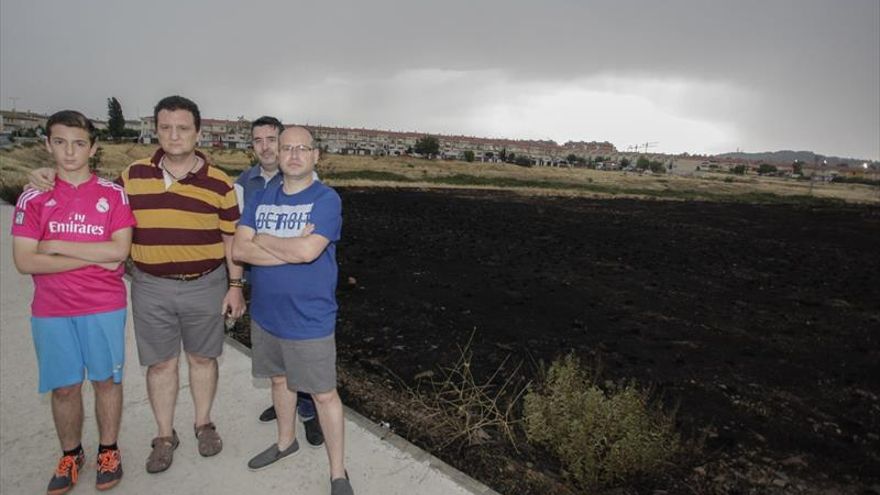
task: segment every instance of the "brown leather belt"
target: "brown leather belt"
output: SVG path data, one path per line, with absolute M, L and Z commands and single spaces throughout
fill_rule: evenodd
M 196 280 L 212 272 L 218 268 L 213 268 L 209 270 L 198 274 L 184 274 L 162 275 L 161 278 L 162 278 L 180 281 L 191 281 Z

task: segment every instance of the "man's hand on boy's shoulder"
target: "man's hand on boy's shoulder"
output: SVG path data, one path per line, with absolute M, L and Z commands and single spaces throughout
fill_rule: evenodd
M 54 186 L 54 182 L 56 174 L 54 169 L 46 167 L 35 169 L 28 173 L 28 178 L 29 182 L 24 186 L 25 190 L 34 189 L 45 192 L 51 190 Z

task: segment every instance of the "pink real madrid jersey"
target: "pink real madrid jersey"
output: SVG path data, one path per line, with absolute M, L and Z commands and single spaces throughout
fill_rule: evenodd
M 13 217 L 12 236 L 41 240 L 54 240 L 89 243 L 110 241 L 113 233 L 136 223 L 122 187 L 92 174 L 88 181 L 76 186 L 56 178 L 54 190 L 44 192 L 33 190 L 25 191 L 18 199 Z M 77 316 L 107 312 L 125 308 L 127 302 L 125 285 L 121 279 L 125 269 L 122 265 L 111 271 L 94 264 L 66 272 L 33 275 L 35 289 L 31 314 L 36 317 L 54 317 Z

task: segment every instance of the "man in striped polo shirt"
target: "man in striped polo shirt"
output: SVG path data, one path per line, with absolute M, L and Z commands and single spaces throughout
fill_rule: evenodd
M 156 473 L 169 469 L 179 440 L 173 422 L 179 384 L 179 355 L 182 342 L 189 366 L 189 379 L 195 412 L 194 429 L 200 455 L 207 457 L 221 452 L 222 442 L 210 417 L 218 379 L 217 357 L 223 352 L 224 314 L 239 318 L 246 309 L 241 287 L 242 268 L 231 260 L 231 245 L 239 213 L 232 181 L 224 172 L 211 165 L 205 156 L 196 150 L 201 124 L 199 109 L 194 102 L 179 96 L 170 96 L 161 100 L 154 109 L 154 117 L 160 148 L 151 158 L 137 161 L 124 170 L 120 178 L 129 197 L 138 225 L 134 233 L 131 256 L 135 266 L 132 277 L 132 307 L 140 363 L 148 367 L 147 378 L 148 393 L 158 428 L 146 466 L 147 472 Z
M 173 427 L 174 413 L 179 387 L 179 358 L 181 342 L 189 365 L 189 382 L 195 410 L 194 429 L 200 454 L 208 458 L 222 451 L 222 442 L 211 419 L 211 409 L 218 382 L 217 357 L 222 353 L 224 316 L 240 317 L 245 309 L 241 279 L 242 267 L 232 261 L 231 251 L 235 225 L 240 215 L 232 182 L 226 174 L 209 163 L 207 157 L 196 150 L 201 124 L 199 109 L 193 101 L 179 96 L 168 96 L 154 107 L 154 117 L 160 148 L 152 157 L 134 162 L 122 172 L 118 182 L 124 186 L 137 222 L 133 235 L 131 254 L 135 267 L 132 274 L 132 311 L 140 364 L 147 367 L 147 390 L 158 429 L 145 469 L 153 474 L 170 468 L 179 439 Z M 29 175 L 35 186 L 46 186 L 45 178 L 54 179 L 46 168 Z

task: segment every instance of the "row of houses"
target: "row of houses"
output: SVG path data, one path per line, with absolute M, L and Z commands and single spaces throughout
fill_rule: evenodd
M 551 140 L 520 140 L 485 138 L 457 135 L 434 135 L 440 143 L 440 158 L 463 160 L 466 152 L 473 153 L 474 160 L 484 162 L 498 162 L 509 156 L 525 157 L 530 164 L 540 166 L 558 166 L 571 165 L 569 157 L 588 158 L 603 157 L 607 167 L 613 170 L 623 157 L 633 159 L 633 153 L 620 152 L 608 141 L 570 141 L 560 145 Z M 306 125 L 312 132 L 322 150 L 333 153 L 375 156 L 398 156 L 412 154 L 417 142 L 424 137 L 424 133 L 355 128 Z M 247 149 L 251 147 L 250 128 L 251 122 L 243 118 L 232 120 L 204 118 L 201 122 L 200 147 Z M 0 135 L 20 130 L 44 128 L 48 116 L 31 112 L 0 110 Z M 845 164 L 828 165 L 806 164 L 802 173 L 809 175 L 816 173 L 855 176 L 875 169 L 878 165 L 873 163 L 865 169 Z M 756 162 L 740 158 L 704 156 L 700 168 L 704 170 L 728 171 L 739 165 L 744 165 L 750 170 L 758 168 Z M 126 128 L 138 132 L 140 143 L 157 143 L 153 116 L 148 116 L 135 120 L 126 120 Z M 792 164 L 773 163 L 781 174 L 793 174 Z M 92 120 L 98 129 L 107 129 L 107 122 L 103 120 Z M 670 156 L 652 155 L 651 159 L 667 160 Z M 684 155 L 678 158 L 694 160 L 697 156 Z
M 476 161 L 501 161 L 502 157 L 513 155 L 520 157 L 527 157 L 535 166 L 555 166 L 568 163 L 566 158 L 572 154 L 579 156 L 608 156 L 618 152 L 610 142 L 569 142 L 562 146 L 551 140 L 522 140 L 483 138 L 458 135 L 435 135 L 440 145 L 440 157 L 446 159 L 464 159 L 465 152 L 472 152 Z M 308 126 L 322 148 L 329 152 L 365 155 L 394 156 L 411 154 L 417 142 L 426 135 L 422 133 L 318 126 Z
M 44 128 L 47 120 L 47 116 L 31 112 L 0 110 L 0 133 L 9 134 L 17 131 L 30 130 L 34 130 L 38 128 Z
M 541 166 L 553 166 L 568 165 L 570 155 L 586 158 L 600 156 L 615 160 L 618 152 L 614 145 L 608 142 L 569 141 L 562 146 L 551 140 L 521 140 L 484 138 L 456 135 L 435 135 L 440 145 L 440 157 L 446 159 L 463 159 L 467 151 L 473 153 L 476 161 L 493 162 L 512 155 L 527 158 L 531 164 Z M 395 156 L 412 154 L 418 140 L 424 137 L 424 133 L 308 125 L 320 147 L 327 152 L 335 153 L 376 156 Z M 242 118 L 231 120 L 204 118 L 201 122 L 201 137 L 198 146 L 205 147 L 246 149 L 251 146 L 249 121 Z M 24 129 L 44 128 L 48 116 L 30 112 L 0 111 L 0 132 L 8 133 Z M 148 116 L 137 120 L 126 120 L 126 128 L 139 132 L 139 141 L 143 143 L 157 143 L 153 116 Z M 107 129 L 107 122 L 103 120 L 92 120 L 98 129 Z
M 250 121 L 242 119 L 231 120 L 201 118 L 201 123 L 199 147 L 246 149 L 251 147 Z M 139 141 L 146 144 L 157 143 L 158 139 L 153 116 L 140 118 L 140 132 Z
M 0 110 L 0 133 L 9 134 L 16 132 L 31 130 L 44 129 L 49 116 L 28 111 L 4 110 Z M 143 126 L 142 119 L 125 121 L 125 128 L 134 131 L 140 132 Z M 96 128 L 100 130 L 105 130 L 109 127 L 107 121 L 103 120 L 91 119 Z
M 554 165 L 567 164 L 566 158 L 572 154 L 579 156 L 610 156 L 618 153 L 614 145 L 608 142 L 569 142 L 564 145 L 559 145 L 553 141 L 497 139 L 450 135 L 435 135 L 440 145 L 440 157 L 447 159 L 463 159 L 466 151 L 473 152 L 476 161 L 500 161 L 502 156 L 513 154 L 526 157 L 535 165 Z M 418 140 L 424 137 L 424 133 L 390 131 L 384 130 L 306 125 L 312 132 L 321 149 L 331 153 L 373 156 L 397 156 L 412 154 Z M 202 119 L 200 146 L 207 147 L 246 149 L 250 146 L 250 121 L 242 119 L 232 120 Z M 145 143 L 157 142 L 152 116 L 141 119 L 141 141 Z

